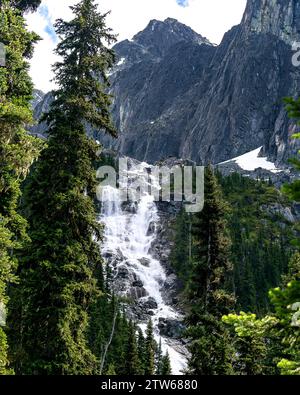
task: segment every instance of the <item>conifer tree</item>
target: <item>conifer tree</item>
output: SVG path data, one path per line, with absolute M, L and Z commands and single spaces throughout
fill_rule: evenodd
M 162 347 L 161 337 L 156 351 L 156 375 L 161 375 L 162 373 L 163 356 Z
M 36 11 L 39 6 L 40 6 L 41 2 L 41 0 L 10 0 L 11 6 L 23 12 Z M 0 6 L 2 2 L 3 1 L 0 1 Z
M 224 289 L 226 277 L 232 271 L 232 266 L 229 261 L 230 251 L 230 240 L 226 231 L 227 220 L 226 222 L 227 205 L 222 197 L 222 193 L 213 169 L 210 165 L 205 172 L 205 201 L 203 211 L 195 215 L 192 230 L 194 242 L 194 253 L 192 273 L 189 292 L 189 296 L 190 300 L 202 301 L 204 311 L 212 313 L 222 313 L 222 310 L 227 310 L 227 306 L 232 302 L 232 297 L 226 293 Z
M 231 314 L 222 317 L 222 321 L 232 327 L 232 340 L 235 351 L 232 362 L 234 371 L 235 374 L 244 375 L 261 375 L 270 373 L 268 365 L 268 356 L 272 342 L 271 335 L 272 329 L 277 323 L 276 318 L 268 316 L 258 320 L 255 314 L 248 314 L 241 312 L 241 315 Z
M 168 351 L 165 356 L 162 357 L 162 364 L 161 375 L 170 375 L 172 374 L 171 363 Z
M 299 127 L 300 125 L 300 96 L 298 99 L 288 98 L 285 99 L 286 104 L 286 108 L 288 112 L 289 118 L 294 119 Z M 283 190 L 291 199 L 295 201 L 300 202 L 300 180 L 297 180 L 292 183 L 284 185 Z M 300 170 L 300 161 L 298 158 L 294 158 L 289 161 L 294 165 L 296 170 Z M 294 138 L 299 139 L 300 137 L 300 132 L 293 135 Z
M 98 294 L 97 277 L 102 261 L 97 241 L 101 240 L 101 226 L 97 223 L 93 199 L 95 192 L 95 176 L 93 167 L 98 146 L 86 136 L 85 126 L 88 124 L 112 135 L 116 134 L 110 118 L 109 108 L 111 100 L 106 91 L 108 85 L 107 70 L 112 66 L 114 59 L 113 51 L 106 47 L 105 43 L 111 44 L 115 39 L 105 24 L 105 15 L 99 13 L 95 0 L 83 0 L 72 8 L 74 18 L 68 22 L 59 19 L 55 24 L 56 31 L 61 40 L 55 52 L 63 59 L 54 66 L 58 88 L 54 93 L 54 99 L 49 112 L 44 118 L 48 124 L 49 139 L 47 148 L 43 152 L 28 184 L 25 203 L 27 216 L 30 226 L 31 241 L 23 257 L 20 269 L 20 284 L 14 291 L 14 316 L 11 320 L 15 334 L 12 338 L 17 371 L 27 374 L 93 374 L 97 368 L 96 358 L 88 347 L 87 332 L 89 321 L 88 313 Z
M 116 375 L 116 373 L 115 368 L 113 364 L 110 364 L 107 370 L 106 375 L 111 376 Z
M 275 308 L 275 316 L 278 320 L 277 331 L 283 347 L 281 358 L 277 365 L 280 370 L 282 375 L 300 375 L 300 294 L 300 289 L 299 272 L 296 278 L 288 283 L 286 287 L 282 289 L 277 287 L 269 292 L 270 298 Z
M 153 375 L 155 372 L 155 352 L 156 346 L 153 331 L 153 324 L 151 318 L 148 323 L 146 332 L 145 349 L 145 375 Z
M 26 134 L 25 125 L 32 122 L 32 115 L 30 105 L 33 85 L 28 74 L 28 61 L 32 54 L 34 45 L 38 39 L 37 35 L 27 30 L 24 18 L 11 5 L 9 1 L 5 0 L 0 2 L 0 41 L 5 47 L 5 63 L 0 69 L 0 374 L 9 373 L 7 352 L 8 348 L 6 335 L 3 329 L 6 323 L 7 307 L 8 298 L 7 291 L 8 284 L 15 281 L 15 271 L 18 263 L 16 254 L 22 247 L 27 238 L 26 231 L 27 226 L 26 222 L 19 213 L 18 208 L 21 192 L 20 186 L 27 174 L 30 166 L 38 154 L 41 145 L 38 140 Z
M 144 375 L 145 371 L 145 347 L 146 347 L 144 334 L 140 328 L 138 328 L 138 341 L 137 339 L 138 345 L 138 349 L 139 367 L 139 375 Z
M 205 202 L 203 211 L 195 215 L 193 227 L 194 249 L 193 266 L 190 284 L 189 298 L 192 306 L 191 312 L 187 320 L 189 327 L 187 333 L 191 340 L 189 347 L 191 354 L 189 362 L 189 371 L 194 374 L 204 375 L 211 374 L 227 374 L 230 369 L 230 353 L 228 345 L 228 335 L 225 328 L 220 319 L 228 310 L 234 301 L 233 296 L 227 293 L 225 288 L 226 278 L 232 269 L 229 260 L 229 249 L 230 243 L 226 233 L 226 205 L 222 198 L 221 191 L 212 167 L 208 166 L 205 173 Z
M 125 349 L 126 349 L 125 353 L 126 357 L 125 362 L 125 373 L 128 375 L 135 375 L 139 374 L 139 362 L 137 350 L 137 342 L 135 326 L 132 321 L 129 321 L 128 334 L 127 345 L 126 343 Z

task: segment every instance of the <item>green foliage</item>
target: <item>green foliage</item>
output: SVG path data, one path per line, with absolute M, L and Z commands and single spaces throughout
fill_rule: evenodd
M 199 313 L 189 317 L 189 326 L 186 334 L 192 340 L 189 344 L 189 350 L 191 355 L 188 362 L 188 372 L 186 373 L 197 375 L 225 375 L 232 374 L 232 365 L 231 365 L 233 350 L 230 343 L 229 333 L 223 324 L 219 319 L 208 313 L 204 314 Z
M 161 375 L 170 375 L 172 374 L 171 363 L 168 351 L 165 356 L 162 357 L 162 362 Z
M 28 74 L 28 60 L 32 54 L 34 44 L 38 39 L 37 35 L 28 31 L 23 17 L 14 9 L 10 6 L 10 2 L 4 0 L 0 5 L 0 40 L 4 44 L 6 53 L 6 67 L 0 67 L 0 191 L 0 374 L 12 373 L 8 366 L 8 348 L 5 330 L 6 305 L 9 299 L 7 293 L 8 284 L 16 281 L 15 273 L 18 262 L 16 254 L 23 246 L 27 239 L 26 231 L 28 226 L 18 211 L 18 206 L 21 195 L 20 187 L 27 174 L 32 163 L 38 155 L 42 144 L 36 139 L 27 135 L 24 129 L 26 124 L 32 121 L 30 103 L 32 91 L 32 83 Z
M 162 346 L 161 337 L 158 346 L 156 350 L 156 356 L 155 360 L 156 368 L 156 373 L 157 375 L 161 375 L 162 374 L 163 362 L 163 357 Z
M 16 9 L 22 12 L 22 13 L 36 11 L 39 6 L 40 6 L 41 2 L 41 0 L 0 0 L 0 7 L 1 7 L 6 3 L 10 5 L 11 7 Z
M 228 225 L 232 242 L 231 253 L 231 258 L 234 268 L 234 279 L 232 287 L 237 297 L 237 308 L 244 311 L 252 311 L 262 315 L 270 310 L 270 302 L 267 295 L 270 288 L 277 286 L 280 282 L 282 274 L 286 273 L 289 260 L 293 250 L 291 243 L 295 236 L 294 226 L 281 215 L 279 209 L 291 206 L 288 200 L 270 184 L 253 180 L 236 173 L 226 177 L 219 176 L 225 198 L 231 207 L 228 216 Z M 272 207 L 279 208 L 272 211 Z
M 193 306 L 187 319 L 188 325 L 187 335 L 190 339 L 189 348 L 191 355 L 188 365 L 188 373 L 203 375 L 222 375 L 230 373 L 231 369 L 230 362 L 230 355 L 231 351 L 228 340 L 228 333 L 220 319 L 222 315 L 229 311 L 234 303 L 234 296 L 226 292 L 226 280 L 231 270 L 231 265 L 228 259 L 229 255 L 230 241 L 227 235 L 226 211 L 227 207 L 222 197 L 221 191 L 212 168 L 208 167 L 205 172 L 205 201 L 203 211 L 195 215 L 192 232 L 194 248 L 192 272 L 188 290 L 189 303 Z
M 32 173 L 27 185 L 25 200 L 26 216 L 30 225 L 30 240 L 23 254 L 19 271 L 20 283 L 12 292 L 11 316 L 10 320 L 12 329 L 11 333 L 12 355 L 16 372 L 24 374 L 92 374 L 96 372 L 99 365 L 89 346 L 88 333 L 91 309 L 99 296 L 103 282 L 101 266 L 102 260 L 98 243 L 101 239 L 101 225 L 97 222 L 94 201 L 96 183 L 93 165 L 97 159 L 98 145 L 86 136 L 85 127 L 87 122 L 113 135 L 109 112 L 110 99 L 105 92 L 107 84 L 106 73 L 113 60 L 112 52 L 104 46 L 105 41 L 111 43 L 113 39 L 105 25 L 105 15 L 99 14 L 93 0 L 82 0 L 79 4 L 73 7 L 74 17 L 70 22 L 58 21 L 56 25 L 57 32 L 61 39 L 56 52 L 62 57 L 62 62 L 55 67 L 58 90 L 54 92 L 55 98 L 49 112 L 45 117 L 49 125 L 49 141 Z
M 290 98 L 285 98 L 286 107 L 287 111 L 290 118 L 295 120 L 298 126 L 300 125 L 300 98 L 296 99 Z M 284 185 L 283 192 L 291 199 L 298 202 L 300 201 L 300 181 L 296 179 L 293 183 Z M 290 161 L 294 166 L 296 170 L 300 170 L 300 161 L 297 157 L 290 160 Z M 300 133 L 297 133 L 292 136 L 296 139 L 300 139 Z
M 145 375 L 153 375 L 155 372 L 155 357 L 156 343 L 154 337 L 152 320 L 150 319 L 147 326 L 145 344 Z
M 275 317 L 279 320 L 278 331 L 283 343 L 285 357 L 280 360 L 278 364 L 282 374 L 287 375 L 300 375 L 300 284 L 299 280 L 293 280 L 283 289 L 277 288 L 270 291 L 270 298 L 275 307 Z
M 203 311 L 215 314 L 223 314 L 223 309 L 232 304 L 233 300 L 231 296 L 226 294 L 225 289 L 225 285 L 226 279 L 232 269 L 229 259 L 230 240 L 227 233 L 227 227 L 226 214 L 227 206 L 222 197 L 221 190 L 212 168 L 208 167 L 205 172 L 205 201 L 203 210 L 194 216 L 192 228 L 193 244 L 193 253 L 192 270 L 189 288 L 189 298 L 192 302 L 195 301 L 203 306 Z
M 271 332 L 277 323 L 276 317 L 267 316 L 260 320 L 258 320 L 255 314 L 241 312 L 240 315 L 234 314 L 230 314 L 222 318 L 223 322 L 231 327 L 232 333 L 232 343 L 235 350 L 233 357 L 232 364 L 235 374 L 246 375 L 260 375 L 268 373 L 275 373 L 268 367 L 269 361 L 269 352 L 272 339 L 270 338 Z
M 177 274 L 183 281 L 187 282 L 189 279 L 191 267 L 191 260 L 192 238 L 191 233 L 192 217 L 188 214 L 184 208 L 183 208 L 178 215 L 175 222 L 172 230 L 174 234 L 173 240 L 174 246 L 171 253 L 170 257 L 171 263 Z
M 126 354 L 125 362 L 125 366 L 126 374 L 129 375 L 136 375 L 140 373 L 139 362 L 137 345 L 136 330 L 135 325 L 130 320 L 128 328 L 128 337 L 126 345 L 125 356 Z
M 104 44 L 110 45 L 116 41 L 115 36 L 111 34 L 111 29 L 106 26 L 106 21 L 107 14 L 100 14 L 97 10 L 98 6 L 94 0 L 83 0 L 78 4 L 71 7 L 74 17 L 72 21 L 68 22 L 58 19 L 55 25 L 58 36 L 64 39 L 57 45 L 56 54 L 62 58 L 62 62 L 56 63 L 54 68 L 59 89 L 55 93 L 55 99 L 48 114 L 44 118 L 50 126 L 49 132 L 53 137 L 58 131 L 62 121 L 70 123 L 74 126 L 88 124 L 104 132 L 116 137 L 117 133 L 112 123 L 109 109 L 111 102 L 111 96 L 105 92 L 109 86 L 107 71 L 112 67 L 115 60 L 114 52 Z
M 226 177 L 216 172 L 225 199 L 229 208 L 226 212 L 227 227 L 231 242 L 229 258 L 233 265 L 233 275 L 228 275 L 225 287 L 236 295 L 238 310 L 253 311 L 261 315 L 269 311 L 271 307 L 267 294 L 270 288 L 277 286 L 281 280 L 281 275 L 286 273 L 289 260 L 294 250 L 293 244 L 297 230 L 297 226 L 290 223 L 280 214 L 279 210 L 272 211 L 272 207 L 290 207 L 290 202 L 278 191 L 271 185 L 267 183 L 253 180 L 236 173 Z M 190 228 L 191 218 L 183 209 L 176 219 L 174 226 L 174 245 L 171 255 L 171 262 L 176 272 L 186 285 L 186 293 L 189 293 L 189 280 L 192 270 L 191 254 L 195 255 L 195 243 L 190 248 Z
M 139 375 L 144 375 L 146 366 L 146 344 L 144 335 L 141 329 L 139 327 L 138 332 L 138 336 L 137 343 L 138 347 L 139 365 Z

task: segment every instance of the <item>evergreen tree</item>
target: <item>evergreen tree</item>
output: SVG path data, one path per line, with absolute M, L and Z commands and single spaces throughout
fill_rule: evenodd
M 173 227 L 174 231 L 174 236 L 173 240 L 174 246 L 171 253 L 170 258 L 171 263 L 177 274 L 183 281 L 188 282 L 189 276 L 191 269 L 191 232 L 191 216 L 187 213 L 185 209 L 183 208 L 178 215 L 176 219 L 175 223 Z
M 95 176 L 93 166 L 99 146 L 87 137 L 84 127 L 88 124 L 110 134 L 116 135 L 109 115 L 110 97 L 105 91 L 108 85 L 106 71 L 112 66 L 114 59 L 113 52 L 104 45 L 112 43 L 114 38 L 105 24 L 105 15 L 99 14 L 94 0 L 83 0 L 71 8 L 75 16 L 69 23 L 59 19 L 54 27 L 61 40 L 55 52 L 63 59 L 55 67 L 58 90 L 54 92 L 54 99 L 49 112 L 44 118 L 49 126 L 49 136 L 48 147 L 44 150 L 28 184 L 25 203 L 27 216 L 30 226 L 31 242 L 24 254 L 20 268 L 20 285 L 14 290 L 14 316 L 10 318 L 14 331 L 12 338 L 16 370 L 26 374 L 92 374 L 97 368 L 96 358 L 88 347 L 87 332 L 89 321 L 88 313 L 99 292 L 97 275 L 102 262 L 97 241 L 101 239 L 101 226 L 97 223 L 93 199 L 95 191 Z
M 137 342 L 135 326 L 132 322 L 133 321 L 129 321 L 128 334 L 128 339 L 126 345 L 126 350 L 125 369 L 125 373 L 128 375 L 135 375 L 139 374 L 140 369 L 139 366 L 139 362 L 137 350 Z
M 146 347 L 145 338 L 141 329 L 139 327 L 138 330 L 138 348 L 139 366 L 139 375 L 144 375 L 145 371 L 145 359 Z
M 172 374 L 171 363 L 168 351 L 165 356 L 162 357 L 162 364 L 161 375 L 170 375 Z
M 107 376 L 111 376 L 116 375 L 115 368 L 113 364 L 110 364 L 107 370 L 106 374 Z
M 285 99 L 287 111 L 290 118 L 295 120 L 298 126 L 300 126 L 300 96 L 298 99 L 288 98 Z M 295 201 L 300 202 L 300 180 L 297 180 L 293 182 L 293 183 L 285 185 L 283 188 L 283 190 L 291 199 Z M 298 158 L 294 158 L 290 160 L 290 161 L 294 166 L 296 170 L 300 170 L 300 161 Z M 300 133 L 294 134 L 293 138 L 299 139 L 300 137 Z
M 277 288 L 270 291 L 270 297 L 275 309 L 275 316 L 278 321 L 277 331 L 283 347 L 283 350 L 280 361 L 278 363 L 278 367 L 283 375 L 300 375 L 300 294 L 300 281 L 293 279 L 284 289 Z
M 193 260 L 193 266 L 189 289 L 189 298 L 192 308 L 187 320 L 189 327 L 187 333 L 190 338 L 189 348 L 191 355 L 188 368 L 190 373 L 203 375 L 216 374 L 226 374 L 230 372 L 230 350 L 227 331 L 220 319 L 224 313 L 228 312 L 230 308 L 234 303 L 234 297 L 226 292 L 226 279 L 232 269 L 228 258 L 230 243 L 226 233 L 226 205 L 223 201 L 220 188 L 212 167 L 207 167 L 205 174 L 205 202 L 203 211 L 197 214 L 193 226 L 193 233 L 195 249 Z
M 156 351 L 156 375 L 161 375 L 162 373 L 163 361 L 163 357 L 162 346 L 161 337 Z
M 148 323 L 146 332 L 145 349 L 145 375 L 153 375 L 155 372 L 155 355 L 156 343 L 154 337 L 152 320 L 150 319 Z
M 23 12 L 25 12 L 36 11 L 39 6 L 40 6 L 41 2 L 41 0 L 10 0 L 11 6 Z M 0 0 L 0 5 L 4 1 Z
M 230 240 L 227 234 L 226 227 L 227 223 L 226 218 L 227 206 L 222 197 L 222 193 L 213 169 L 209 166 L 205 172 L 205 202 L 203 211 L 195 215 L 192 231 L 194 242 L 194 252 L 192 273 L 189 290 L 189 299 L 198 303 L 201 301 L 205 312 L 216 313 L 220 314 L 228 309 L 228 305 L 232 304 L 233 298 L 224 291 L 226 277 L 232 271 L 232 266 L 229 261 L 230 251 Z
M 32 115 L 30 105 L 33 85 L 28 74 L 28 61 L 32 54 L 34 45 L 38 39 L 37 35 L 27 30 L 24 18 L 12 7 L 9 1 L 1 1 L 0 6 L 0 42 L 4 45 L 6 57 L 5 65 L 0 68 L 0 374 L 9 373 L 7 352 L 8 348 L 6 336 L 4 329 L 6 322 L 6 306 L 8 301 L 7 288 L 8 284 L 15 281 L 15 271 L 18 264 L 16 254 L 22 247 L 27 238 L 26 231 L 27 226 L 26 222 L 19 213 L 18 206 L 21 194 L 20 185 L 25 178 L 32 163 L 38 155 L 41 145 L 38 140 L 26 134 L 25 125 L 32 122 Z
M 232 327 L 232 340 L 235 351 L 233 355 L 233 360 L 232 362 L 235 374 L 244 375 L 252 375 L 275 374 L 274 363 L 272 360 L 271 365 L 273 364 L 273 369 L 268 368 L 270 351 L 272 342 L 272 334 L 274 326 L 277 324 L 277 320 L 273 317 L 267 316 L 260 320 L 258 320 L 255 314 L 247 314 L 242 312 L 240 315 L 230 314 L 222 318 L 223 322 Z

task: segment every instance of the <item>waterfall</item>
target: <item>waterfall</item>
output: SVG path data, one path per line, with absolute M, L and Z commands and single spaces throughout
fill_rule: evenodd
M 139 301 L 151 299 L 153 306 L 151 316 L 154 326 L 155 335 L 157 342 L 161 337 L 163 352 L 169 351 L 173 374 L 181 374 L 186 365 L 186 358 L 184 354 L 184 348 L 178 341 L 160 336 L 158 326 L 160 318 L 177 320 L 183 317 L 171 306 L 166 304 L 164 300 L 162 290 L 167 277 L 165 271 L 160 262 L 151 255 L 151 247 L 157 236 L 156 227 L 159 221 L 158 211 L 153 197 L 145 191 L 138 201 L 129 203 L 130 207 L 125 209 L 118 189 L 108 186 L 103 188 L 102 197 L 101 221 L 105 226 L 102 252 L 105 259 L 109 264 L 114 263 L 113 277 L 117 279 L 121 270 L 126 270 L 143 285 L 143 293 L 137 297 Z M 133 182 L 135 177 L 144 177 L 145 182 L 149 182 L 145 170 L 151 166 L 144 163 L 135 163 L 127 174 Z M 128 296 L 129 287 L 125 287 L 117 292 L 124 296 Z M 146 320 L 138 322 L 142 330 L 145 331 L 147 323 Z M 151 183 L 158 183 L 152 177 Z

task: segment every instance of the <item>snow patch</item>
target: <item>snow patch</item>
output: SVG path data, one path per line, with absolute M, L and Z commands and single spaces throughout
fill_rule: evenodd
M 120 66 L 124 64 L 126 59 L 124 58 L 126 57 L 122 57 L 116 65 L 116 66 Z
M 274 173 L 282 172 L 280 171 L 282 170 L 277 169 L 274 163 L 268 161 L 266 157 L 259 157 L 259 154 L 262 148 L 263 147 L 260 147 L 256 149 L 240 156 L 221 163 L 219 164 L 225 164 L 227 163 L 234 162 L 242 169 L 246 171 L 253 171 L 257 169 L 258 168 L 262 168 L 270 171 Z

